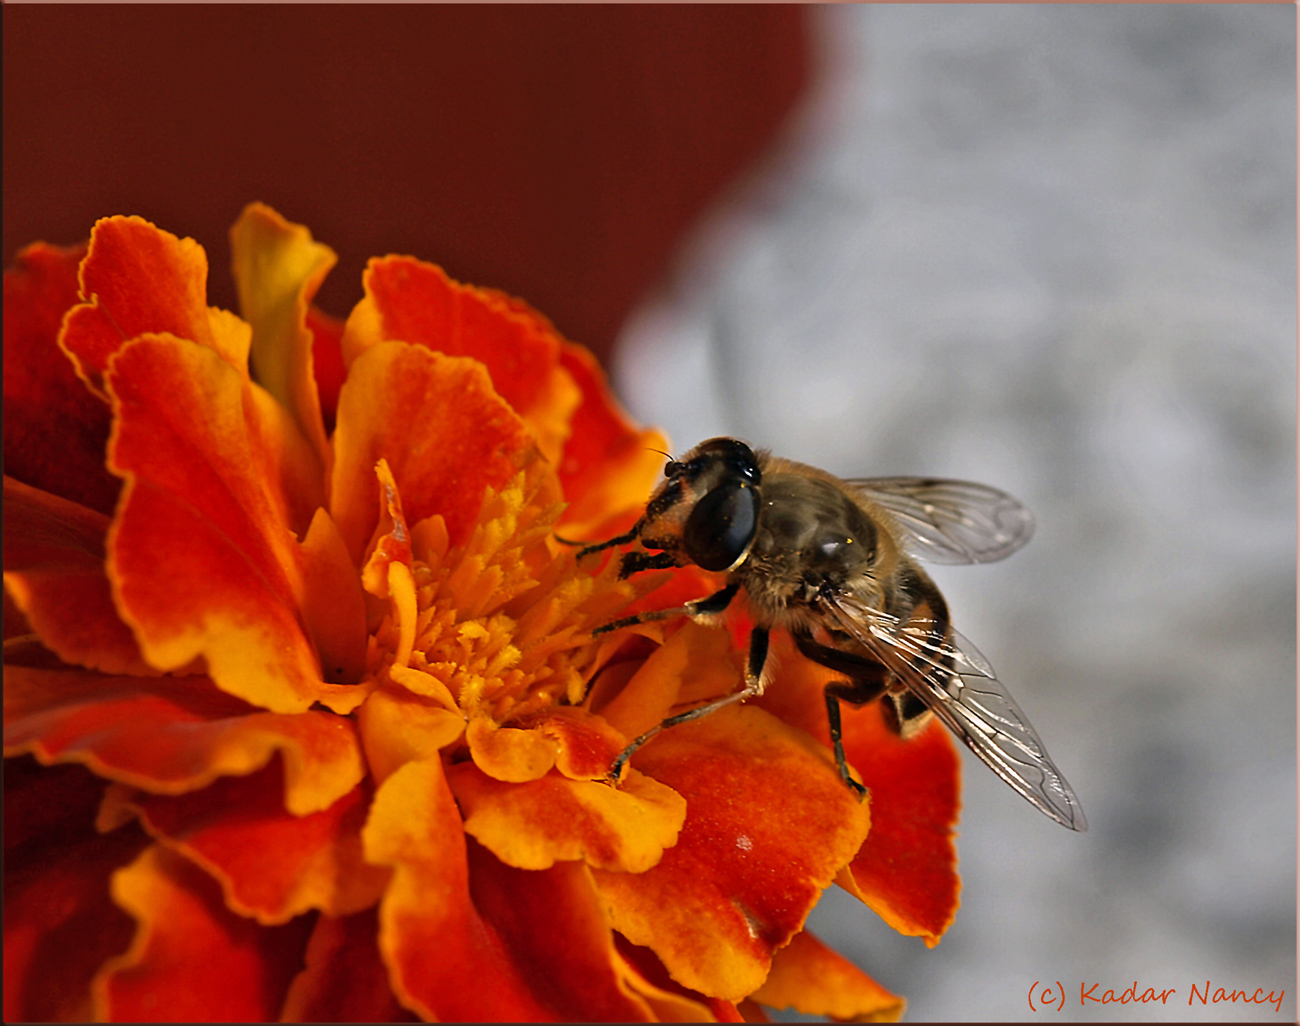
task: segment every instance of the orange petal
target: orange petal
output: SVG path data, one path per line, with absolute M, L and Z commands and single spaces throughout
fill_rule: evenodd
M 462 543 L 476 520 L 487 488 L 500 489 L 538 455 L 524 423 L 493 390 L 484 367 L 471 359 L 449 357 L 404 343 L 383 343 L 364 352 L 352 364 L 340 395 L 338 421 L 334 437 L 335 458 L 329 507 L 357 566 L 379 519 L 379 501 L 373 481 L 377 460 L 385 458 L 399 487 L 407 522 L 414 524 L 436 513 L 445 517 L 452 545 Z
M 344 684 L 354 684 L 362 680 L 365 672 L 368 639 L 365 600 L 361 582 L 337 527 L 324 508 L 317 509 L 301 546 L 303 589 L 301 604 L 302 618 L 316 649 L 324 675 L 329 681 Z
M 955 827 L 960 809 L 960 763 L 950 734 L 937 720 L 912 739 L 903 741 L 885 725 L 878 703 L 859 710 L 844 709 L 846 756 L 860 771 L 871 792 L 873 830 L 861 850 L 837 881 L 866 903 L 901 934 L 921 937 L 933 948 L 954 919 L 959 904 L 960 880 L 956 868 Z
M 481 915 L 495 927 L 536 998 L 559 1020 L 607 1022 L 648 1021 L 653 1018 L 650 1007 L 627 986 L 609 922 L 588 870 L 577 862 L 561 862 L 546 870 L 533 872 L 506 867 L 484 849 L 470 841 L 468 849 L 472 898 Z
M 248 774 L 262 767 L 277 752 L 283 753 L 285 772 L 284 807 L 300 816 L 329 807 L 358 783 L 365 771 L 351 720 L 316 710 L 293 716 L 262 712 L 218 690 L 205 678 L 160 678 L 109 677 L 78 670 L 49 670 L 9 666 L 5 675 L 5 754 L 32 753 L 44 763 L 82 762 L 102 776 L 156 793 L 179 794 L 207 786 L 219 776 Z
M 364 351 L 387 340 L 417 344 L 448 355 L 470 357 L 486 365 L 495 391 L 533 428 L 540 450 L 555 461 L 569 431 L 569 419 L 580 399 L 578 389 L 559 364 L 560 337 L 543 317 L 520 309 L 521 304 L 493 291 L 453 282 L 439 267 L 409 257 L 392 256 L 370 260 L 363 277 L 366 296 L 350 316 L 343 340 L 344 358 L 350 363 Z
M 283 712 L 305 711 L 320 694 L 321 668 L 298 615 L 304 584 L 298 547 L 291 531 L 307 528 L 306 508 L 319 505 L 320 482 L 298 472 L 313 460 L 300 437 L 273 401 L 206 349 L 174 338 L 145 336 L 128 344 L 115 358 L 108 379 L 117 418 L 109 466 L 127 482 L 109 542 L 109 565 L 120 613 L 133 628 L 149 663 L 163 670 L 177 669 L 202 655 L 217 685 L 260 706 Z
M 762 987 L 752 995 L 754 1001 L 778 1010 L 793 1009 L 806 1015 L 856 1022 L 900 1021 L 906 1001 L 886 990 L 846 959 L 805 930 L 794 936 L 789 945 L 776 953 L 771 971 Z
M 306 950 L 305 965 L 291 986 L 279 1020 L 286 1022 L 397 1022 L 418 1020 L 399 1005 L 389 985 L 387 970 L 379 956 L 377 913 L 372 909 L 341 918 L 323 915 L 318 918 Z
M 3 355 L 3 436 L 5 473 L 26 483 L 80 503 L 103 514 L 113 513 L 121 483 L 107 472 L 104 463 L 111 416 L 105 403 L 88 390 L 57 343 L 64 314 L 79 301 L 77 270 L 87 247 L 62 248 L 38 243 L 19 251 L 16 268 L 4 272 Z
M 143 659 L 132 632 L 122 621 L 113 602 L 105 564 L 104 543 L 110 520 L 100 513 L 4 477 L 4 577 L 6 589 L 44 645 L 68 663 L 112 673 L 148 674 L 154 672 Z
M 394 667 L 407 668 L 412 654 L 418 620 L 418 606 L 414 574 L 411 534 L 402 507 L 399 491 L 387 461 L 381 457 L 374 468 L 379 484 L 380 516 L 361 574 L 362 587 L 370 595 L 389 602 L 388 622 L 393 638 L 390 646 L 393 652 L 392 663 Z
M 727 1002 L 719 1002 L 686 988 L 671 978 L 661 962 L 650 949 L 630 943 L 624 936 L 615 933 L 615 944 L 621 970 L 625 975 L 629 986 L 655 1010 L 657 1020 L 665 1022 L 695 1022 L 736 1021 L 737 1016 L 725 1014 L 728 1007 L 735 1013 L 735 1006 Z M 715 1014 L 715 1006 L 723 1015 Z
M 572 428 L 559 465 L 560 480 L 570 504 L 560 522 L 577 537 L 598 539 L 618 533 L 630 525 L 643 507 L 664 467 L 663 451 L 670 451 L 667 437 L 657 430 L 639 430 L 618 404 L 595 357 L 585 349 L 566 342 L 559 361 L 578 385 L 583 399 L 571 419 Z
M 5 855 L 4 906 L 4 1021 L 89 1021 L 95 1014 L 89 997 L 91 979 L 104 960 L 127 949 L 132 933 L 131 919 L 112 904 L 108 886 L 110 873 L 133 859 L 148 841 L 136 827 L 101 836 L 94 828 L 95 812 L 106 784 L 77 765 L 47 769 L 26 758 L 7 761 L 4 768 L 4 833 Z
M 743 688 L 743 680 L 739 661 L 727 633 L 688 621 L 648 658 L 623 689 L 598 711 L 628 738 L 636 738 L 664 720 L 676 704 L 689 701 L 682 688 L 690 688 L 689 700 L 702 700 L 721 696 Z
M 558 747 L 554 765 L 563 776 L 576 780 L 602 780 L 608 776 L 610 768 L 627 743 L 627 738 L 603 718 L 578 707 L 552 706 L 512 721 L 512 725 L 537 731 L 553 740 Z
M 80 269 L 80 291 L 86 301 L 73 308 L 64 322 L 60 343 L 73 359 L 82 378 L 101 395 L 107 394 L 102 380 L 112 358 L 128 340 L 145 333 L 168 333 L 210 348 L 234 369 L 246 375 L 251 334 L 248 326 L 228 312 L 206 306 L 207 257 L 202 247 L 192 239 L 175 237 L 140 218 L 119 216 L 101 219 L 93 228 L 89 249 Z
M 508 865 L 529 870 L 547 869 L 558 861 L 581 860 L 603 869 L 639 874 L 659 862 L 665 849 L 675 844 L 686 814 L 686 801 L 669 787 L 632 770 L 617 789 L 600 781 L 572 780 L 555 772 L 525 783 L 505 783 L 489 776 L 468 761 L 448 770 L 448 779 L 465 819 L 464 830 Z
M 956 871 L 955 827 L 960 809 L 960 763 L 950 734 L 936 722 L 906 742 L 885 725 L 878 702 L 857 709 L 841 704 L 845 757 L 870 790 L 872 829 L 861 851 L 837 881 L 904 935 L 921 936 L 932 947 L 951 923 L 958 907 L 960 880 Z M 757 704 L 829 745 L 823 689 L 836 673 L 800 656 L 784 631 L 772 636 L 772 654 L 777 660 L 777 676 Z
M 436 757 L 442 748 L 458 740 L 465 730 L 465 716 L 457 709 L 399 686 L 386 686 L 374 691 L 357 712 L 357 720 L 371 777 L 380 784 L 398 768 L 408 762 Z M 389 671 L 400 684 L 400 677 L 420 673 L 412 670 L 400 671 L 394 669 Z
M 484 714 L 470 719 L 467 734 L 469 749 L 478 768 L 496 779 L 516 783 L 537 779 L 554 767 L 573 780 L 601 780 L 610 774 L 610 768 L 629 740 L 603 718 L 573 706 L 548 706 L 500 726 Z
M 841 782 L 826 751 L 801 732 L 794 731 L 760 709 L 731 707 L 666 731 L 636 754 L 635 766 L 687 798 L 687 819 L 677 843 L 657 866 L 639 875 L 593 871 L 611 910 L 615 927 L 632 942 L 652 948 L 678 982 L 710 996 L 735 1002 L 756 990 L 765 980 L 774 952 L 790 941 L 827 885 L 860 847 L 870 822 L 867 810 Z
M 341 352 L 341 340 L 344 328 L 344 322 L 325 313 L 314 306 L 308 308 L 306 323 L 313 336 L 313 366 L 324 425 L 327 435 L 332 433 L 335 423 L 339 392 L 346 375 Z
M 139 813 L 148 832 L 208 871 L 222 886 L 227 908 L 270 926 L 315 908 L 334 916 L 346 915 L 376 904 L 390 875 L 386 870 L 366 864 L 363 858 L 360 834 L 369 805 L 369 788 L 357 786 L 326 809 L 299 817 L 284 811 L 283 769 L 276 763 L 245 777 L 225 777 L 200 790 L 174 797 L 136 793 L 127 804 Z
M 468 855 L 460 816 L 437 757 L 401 766 L 379 787 L 363 835 L 368 861 L 395 869 L 380 908 L 379 944 L 395 992 L 403 1005 L 426 1018 L 450 1021 L 530 1021 L 556 1018 L 539 1001 L 497 931 L 482 918 L 470 900 Z
M 470 718 L 466 731 L 466 738 L 475 765 L 492 778 L 511 783 L 534 781 L 546 775 L 555 764 L 559 748 L 559 742 L 539 731 L 499 726 L 485 714 Z
M 323 470 L 327 457 L 324 427 L 313 368 L 314 337 L 306 322 L 311 299 L 338 258 L 331 248 L 314 241 L 308 228 L 291 223 L 262 203 L 247 205 L 231 230 L 232 263 L 242 314 L 252 327 L 252 370 L 257 381 L 290 413 L 300 432 L 312 444 Z
M 112 875 L 112 892 L 115 902 L 137 919 L 137 932 L 128 952 L 105 963 L 95 982 L 97 1012 L 105 1018 L 129 1021 L 265 1021 L 278 1017 L 290 983 L 301 966 L 312 917 L 302 917 L 282 926 L 266 927 L 226 910 L 217 884 L 181 856 L 156 845 L 146 850 L 134 863 Z

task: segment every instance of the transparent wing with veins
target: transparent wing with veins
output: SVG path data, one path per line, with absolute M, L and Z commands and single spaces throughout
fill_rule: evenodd
M 847 483 L 888 512 L 907 538 L 909 551 L 924 561 L 943 564 L 970 564 L 992 562 L 1007 557 L 1027 543 L 1034 531 L 1034 519 L 1029 510 L 1012 496 L 992 487 L 967 481 L 912 477 L 887 477 L 851 480 Z
M 1074 830 L 1085 831 L 1088 825 L 1078 797 L 1052 760 L 1032 725 L 1002 684 L 983 655 L 964 638 L 949 628 L 949 640 L 938 644 L 931 636 L 936 623 L 926 620 L 902 621 L 843 596 L 829 607 L 832 618 L 840 628 L 854 637 L 897 677 L 996 774 L 1048 817 Z

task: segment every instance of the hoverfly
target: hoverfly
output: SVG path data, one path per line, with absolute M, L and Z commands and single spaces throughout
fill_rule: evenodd
M 842 748 L 840 701 L 856 706 L 879 699 L 891 728 L 907 738 L 936 716 L 1004 781 L 1050 818 L 1078 832 L 1088 828 L 1080 803 L 1029 722 L 979 652 L 951 627 L 946 601 L 916 559 L 945 563 L 983 563 L 1002 559 L 1024 546 L 1034 531 L 1033 515 L 1013 497 L 991 487 L 962 481 L 905 477 L 841 480 L 817 468 L 775 457 L 733 438 L 721 437 L 702 442 L 679 460 L 669 459 L 664 476 L 635 525 L 623 535 L 581 549 L 577 558 L 636 541 L 642 548 L 623 554 L 620 575 L 690 564 L 729 575 L 722 590 L 679 607 L 638 614 L 598 627 L 599 634 L 637 623 L 683 615 L 707 622 L 721 614 L 743 589 L 754 619 L 743 689 L 669 718 L 628 745 L 610 771 L 615 781 L 632 753 L 660 731 L 762 693 L 770 630 L 785 629 L 806 657 L 843 675 L 824 689 L 836 765 L 844 782 L 862 797 L 866 789 L 851 777 Z

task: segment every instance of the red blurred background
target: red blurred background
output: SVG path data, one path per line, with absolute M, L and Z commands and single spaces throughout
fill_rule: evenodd
M 98 216 L 136 213 L 205 245 L 212 266 L 209 302 L 234 308 L 226 231 L 246 202 L 264 200 L 338 250 L 340 261 L 317 300 L 328 312 L 344 316 L 360 294 L 360 273 L 368 256 L 404 251 L 441 264 L 456 278 L 516 293 L 549 316 L 565 334 L 606 356 L 625 315 L 665 268 L 675 245 L 711 199 L 768 147 L 811 77 L 806 9 L 795 6 L 116 6 L 4 6 L 4 245 L 6 265 L 21 246 L 38 239 L 65 245 L 86 237 Z

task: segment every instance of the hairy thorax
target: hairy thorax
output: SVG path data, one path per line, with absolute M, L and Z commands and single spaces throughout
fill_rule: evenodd
M 749 557 L 737 571 L 759 616 L 779 626 L 796 628 L 807 624 L 822 600 L 849 590 L 871 589 L 885 560 L 892 562 L 896 553 L 881 551 L 881 538 L 865 511 L 841 488 L 825 480 L 795 474 L 775 472 L 764 476 L 759 525 Z

